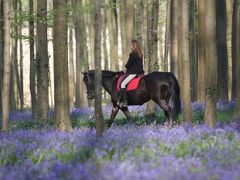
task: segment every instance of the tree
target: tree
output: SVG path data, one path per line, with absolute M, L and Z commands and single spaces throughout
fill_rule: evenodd
M 183 110 L 184 120 L 187 122 L 191 122 L 192 118 L 191 100 L 190 83 L 190 68 L 189 49 L 189 13 L 188 0 L 182 0 L 179 4 L 179 11 L 181 14 L 181 20 L 180 18 L 178 29 L 181 29 L 182 35 L 181 33 L 182 39 L 182 41 L 179 41 L 178 47 L 182 46 L 179 52 L 179 61 L 181 61 L 182 67 L 182 91 Z
M 65 9 L 66 4 L 66 0 L 53 0 L 53 8 L 54 12 L 53 25 L 53 39 L 54 61 L 54 92 L 56 120 L 57 129 L 61 131 L 73 131 L 70 118 L 69 103 L 69 89 L 68 66 L 68 48 L 67 41 L 68 43 L 67 36 L 67 19 Z
M 214 0 L 207 0 L 209 1 L 205 1 L 205 43 L 206 61 L 207 65 L 205 67 L 205 72 L 206 76 L 205 83 L 206 83 L 205 88 L 206 86 L 205 93 L 206 99 L 205 104 L 206 106 L 205 113 L 204 117 L 206 124 L 213 128 L 214 126 L 215 128 L 216 120 L 216 104 L 217 90 L 216 92 L 217 84 L 217 54 L 216 33 L 216 1 Z
M 1 101 L 0 106 L 0 113 L 2 113 L 2 88 L 3 68 L 4 48 L 4 30 L 3 26 L 4 28 L 3 7 L 3 2 L 4 1 L 0 0 L 0 103 Z
M 238 58 L 240 57 L 238 55 L 239 51 L 238 41 L 239 35 L 239 30 L 238 32 L 239 26 L 239 17 L 238 12 L 239 14 L 238 0 L 234 0 L 233 7 L 233 11 L 232 26 L 232 83 L 232 99 L 234 99 L 237 97 L 238 87 L 237 88 L 238 83 L 235 83 L 239 81 L 238 78 L 238 68 L 237 70 L 238 65 L 237 64 L 239 60 Z
M 19 35 L 20 37 L 19 42 L 20 50 L 19 48 L 20 53 L 19 51 L 20 61 L 20 105 L 22 111 L 24 107 L 24 87 L 23 72 L 24 74 L 23 69 L 23 38 L 22 31 L 23 27 L 22 22 L 19 27 Z M 23 16 L 22 1 L 19 1 L 19 8 L 21 18 Z
M 206 65 L 205 58 L 205 26 L 205 9 L 206 7 L 205 2 L 207 1 L 198 0 L 198 75 L 197 84 L 198 89 L 197 96 L 197 100 L 201 102 L 205 102 L 205 90 L 205 71 Z
M 171 72 L 174 73 L 177 78 L 178 78 L 178 70 L 177 66 L 178 54 L 178 8 L 177 10 L 178 1 L 176 0 L 171 0 L 170 20 L 170 64 Z
M 226 35 L 227 45 L 228 63 L 228 100 L 231 100 L 232 98 L 232 24 L 233 6 L 233 1 L 235 0 L 226 0 L 226 12 L 227 24 Z
M 196 13 L 197 11 L 196 0 L 190 0 L 189 3 L 189 49 L 190 67 L 191 91 L 191 97 L 192 101 L 196 101 L 197 91 L 197 52 L 197 20 Z
M 144 0 L 139 0 L 137 1 L 136 2 L 135 18 L 135 23 L 134 27 L 135 31 L 135 36 L 138 41 L 142 44 L 143 44 L 143 26 L 144 22 L 143 24 L 144 18 L 143 20 L 144 14 Z
M 170 26 L 171 10 L 171 0 L 167 0 L 167 6 L 166 8 L 167 10 L 165 30 L 165 43 L 164 47 L 165 45 L 164 50 L 164 71 L 167 72 L 168 70 L 168 60 L 169 54 L 170 38 Z
M 218 98 L 222 100 L 227 100 L 228 98 L 228 87 L 226 84 L 228 81 L 228 58 L 227 51 L 226 32 L 226 4 L 225 0 L 218 0 L 218 3 L 216 3 L 216 22 L 217 48 L 217 61 L 218 59 L 217 74 L 218 75 L 217 82 Z
M 69 38 L 68 42 L 69 48 L 69 79 L 69 89 L 70 105 L 70 109 L 74 108 L 75 94 L 76 94 L 75 89 L 76 91 L 75 82 L 75 72 L 74 63 L 74 59 L 73 54 L 74 56 L 73 41 L 73 19 L 70 19 L 69 22 Z M 69 3 L 71 6 L 72 1 L 70 1 Z
M 234 58 L 236 63 L 236 67 L 237 77 L 236 76 L 237 82 L 237 104 L 234 111 L 234 116 L 233 114 L 234 119 L 240 119 L 240 64 L 239 60 L 240 54 L 240 0 L 235 0 L 234 5 L 234 22 L 233 20 L 234 25 L 233 32 L 234 30 L 233 39 L 233 51 L 234 55 L 233 58 Z
M 147 51 L 148 67 L 147 72 L 152 72 L 159 69 L 158 68 L 157 51 L 158 39 L 158 35 L 157 33 L 158 29 L 158 25 L 159 5 L 159 1 L 157 0 L 151 0 L 148 5 L 147 14 Z M 156 104 L 152 101 L 151 101 L 147 103 L 146 112 L 146 116 L 150 118 L 152 118 L 155 116 L 155 112 Z
M 5 28 L 4 35 L 4 53 L 3 72 L 3 77 L 2 96 L 2 130 L 4 131 L 8 129 L 9 113 L 9 102 L 10 82 L 11 66 L 10 45 L 10 41 L 11 37 L 10 32 L 10 20 L 12 17 L 12 6 L 10 1 L 9 0 L 5 0 L 4 3 L 4 30 Z
M 102 95 L 101 91 L 102 81 L 101 60 L 101 31 L 102 17 L 101 12 L 102 0 L 97 0 L 99 1 L 95 1 L 95 12 L 94 16 L 95 18 L 94 25 L 95 30 L 94 49 L 94 54 L 95 74 L 95 99 L 95 108 L 96 128 L 96 132 L 98 137 L 101 137 L 103 133 L 104 127 L 102 109 Z
M 37 101 L 38 119 L 42 121 L 46 121 L 48 117 L 49 103 L 49 95 L 48 91 L 49 79 L 49 67 L 48 52 L 48 48 L 47 27 L 47 0 L 37 0 L 37 19 L 36 40 L 37 46 L 36 50 L 37 68 Z
M 107 26 L 109 32 L 109 36 L 110 44 L 109 44 L 111 48 L 110 53 L 110 69 L 114 71 L 119 70 L 118 57 L 118 34 L 117 23 L 117 19 L 115 11 L 116 6 L 112 3 L 113 1 L 111 0 L 107 0 L 106 4 L 107 3 L 108 3 L 110 7 L 106 10 Z
M 74 11 L 74 27 L 75 31 L 76 47 L 76 95 L 75 106 L 78 107 L 83 107 L 85 106 L 84 101 L 84 85 L 82 81 L 81 70 L 82 72 L 86 59 L 84 49 L 85 40 L 84 39 L 84 34 L 85 36 L 84 29 L 84 19 L 82 5 L 82 0 L 75 0 L 73 1 Z
M 29 12 L 30 16 L 29 21 L 29 35 L 30 53 L 30 88 L 31 100 L 32 116 L 34 120 L 36 117 L 37 111 L 37 107 L 36 90 L 36 67 L 35 56 L 34 43 L 35 45 L 34 38 L 34 16 L 33 18 L 34 12 L 34 5 L 33 0 L 29 0 Z

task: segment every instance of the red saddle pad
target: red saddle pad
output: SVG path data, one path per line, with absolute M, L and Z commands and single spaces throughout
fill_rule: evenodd
M 127 91 L 132 91 L 137 89 L 140 81 L 144 76 L 145 75 L 141 75 L 141 76 L 136 77 L 127 84 Z M 117 86 L 117 90 L 120 91 L 121 87 L 120 89 L 120 84 L 122 80 L 124 75 L 120 76 L 118 79 Z

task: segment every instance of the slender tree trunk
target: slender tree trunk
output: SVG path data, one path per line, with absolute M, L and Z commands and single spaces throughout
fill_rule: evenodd
M 182 34 L 182 41 L 179 41 L 178 47 L 179 46 L 180 48 L 181 45 L 181 49 L 179 52 L 179 60 L 182 64 L 182 92 L 183 110 L 184 120 L 187 122 L 191 122 L 192 118 L 191 100 L 190 81 L 190 68 L 189 49 L 189 11 L 188 0 L 182 0 L 179 5 L 180 5 L 179 12 L 181 12 L 181 17 L 182 17 L 179 22 L 179 27 L 177 27 L 181 30 Z
M 4 25 L 4 21 L 3 6 L 3 0 L 0 0 L 0 103 L 1 101 L 0 106 L 0 114 L 2 114 L 2 90 L 3 72 L 3 68 L 4 52 L 4 27 L 3 29 Z
M 24 89 L 23 84 L 24 86 L 23 79 L 23 47 L 22 30 L 22 24 L 20 24 L 19 27 L 19 37 L 20 37 L 19 42 L 19 46 L 20 66 L 19 70 L 20 82 L 20 87 L 19 91 L 20 95 L 20 109 L 23 110 L 24 106 Z M 22 18 L 22 3 L 21 1 L 17 2 L 19 3 L 19 13 L 21 14 L 19 14 Z
M 74 74 L 75 74 L 74 66 L 73 49 L 73 29 L 70 24 L 69 31 L 69 88 L 70 104 L 70 109 L 74 108 L 75 90 L 76 86 L 75 88 L 75 78 Z
M 103 51 L 104 65 L 104 69 L 107 70 L 109 69 L 109 61 L 108 54 L 109 56 L 108 52 L 107 43 L 110 43 L 107 41 L 107 37 L 109 37 L 109 34 L 107 34 L 108 30 L 107 32 L 108 28 L 107 27 L 108 23 L 107 12 L 108 11 L 110 10 L 105 8 L 104 11 L 104 20 L 102 28 L 102 34 L 103 38 L 102 36 L 103 42 Z M 105 100 L 109 97 L 107 92 L 105 90 L 103 94 L 103 99 Z M 110 51 L 111 53 L 111 48 Z
M 237 39 L 239 35 L 238 33 L 239 25 L 238 12 L 239 14 L 238 4 L 238 0 L 234 0 L 233 9 L 233 19 L 232 26 L 233 24 L 232 35 L 232 69 L 232 99 L 236 99 L 238 91 L 237 83 L 235 82 L 238 82 L 237 76 L 238 78 L 238 73 L 237 64 L 239 60 L 238 51 L 239 51 L 238 47 L 238 43 Z
M 235 0 L 226 0 L 226 8 L 227 24 L 226 37 L 227 45 L 228 63 L 228 95 L 228 100 L 231 100 L 232 98 L 232 24 L 233 6 L 233 1 Z
M 107 22 L 107 27 L 109 32 L 110 48 L 110 69 L 114 71 L 119 70 L 118 57 L 118 39 L 117 24 L 114 12 L 115 11 L 113 6 L 110 6 L 112 7 L 106 10 Z M 107 3 L 110 4 L 112 3 L 112 0 L 107 0 Z
M 206 98 L 205 105 L 206 105 L 205 114 L 205 120 L 206 124 L 213 128 L 214 126 L 215 128 L 216 120 L 216 111 L 217 83 L 217 54 L 216 33 L 216 1 L 214 0 L 207 0 L 209 1 L 205 1 L 205 44 L 206 50 L 205 48 L 207 66 L 205 66 L 205 74 L 207 74 L 207 76 L 205 80 L 206 84 L 205 94 Z
M 16 108 L 14 109 L 19 109 L 20 99 L 21 99 L 20 88 L 21 85 L 20 80 L 19 64 L 18 57 L 18 53 L 19 47 L 18 43 L 19 35 L 19 28 L 16 21 L 17 17 L 18 5 L 18 1 L 16 0 L 14 2 L 13 0 L 14 16 L 15 20 L 11 27 L 12 31 L 12 36 L 13 34 L 14 39 L 12 42 L 12 49 L 11 56 L 13 63 L 12 62 L 13 68 L 13 82 L 14 86 L 13 97 L 15 98 L 14 102 L 16 102 Z
M 126 19 L 126 0 L 122 0 L 124 1 L 121 1 L 120 6 L 120 22 L 121 34 L 121 38 L 122 52 L 122 56 L 123 68 L 125 64 L 127 62 L 128 54 L 129 49 L 127 49 L 127 42 L 126 35 L 128 32 L 125 27 L 127 26 Z
M 131 41 L 134 37 L 133 38 L 134 32 L 134 12 L 135 14 L 134 5 L 134 0 L 127 0 L 126 3 L 126 7 L 125 16 L 126 26 L 124 26 L 126 34 L 125 33 L 126 37 L 125 36 L 126 40 L 126 47 L 127 51 L 126 52 L 128 53 L 131 49 Z M 126 62 L 128 59 L 128 54 L 127 54 L 127 58 L 126 60 L 124 59 Z
M 37 111 L 37 107 L 36 90 L 36 68 L 35 55 L 34 57 L 35 52 L 34 43 L 35 45 L 34 38 L 34 20 L 33 16 L 34 12 L 34 5 L 33 0 L 29 0 L 29 11 L 30 15 L 29 24 L 29 34 L 30 40 L 29 38 L 30 50 L 30 86 L 31 101 L 32 115 L 33 119 L 37 118 L 36 117 Z
M 207 1 L 198 0 L 198 81 L 197 79 L 198 86 L 197 84 L 198 90 L 197 97 L 198 101 L 205 102 L 205 78 L 205 72 L 206 64 L 205 59 L 206 61 L 205 52 L 205 13 L 205 7 L 206 9 L 205 2 Z
M 82 107 L 86 106 L 84 99 L 84 90 L 83 86 L 84 86 L 82 79 L 81 72 L 83 69 L 85 63 L 84 44 L 84 19 L 81 11 L 82 7 L 82 0 L 75 0 L 74 3 L 75 10 L 74 11 L 74 23 L 75 29 L 76 49 L 76 99 L 75 106 L 78 107 Z
M 182 89 L 183 79 L 183 75 L 182 68 L 183 70 L 183 65 L 181 64 L 184 62 L 179 59 L 183 59 L 182 54 L 180 53 L 182 50 L 182 46 L 179 46 L 182 42 L 183 40 L 183 36 L 181 35 L 185 32 L 183 32 L 183 28 L 180 28 L 180 25 L 178 24 L 178 47 L 177 45 L 178 49 L 178 68 L 177 66 L 178 70 L 178 80 L 180 88 L 181 89 Z M 178 10 L 177 12 L 178 14 L 178 23 L 184 21 L 181 19 L 183 18 L 181 10 L 182 8 L 182 2 L 181 4 L 178 0 L 178 8 L 177 6 Z
M 171 4 L 170 21 L 170 45 L 171 43 L 170 50 L 170 68 L 172 73 L 174 73 L 177 78 L 179 78 L 178 75 L 178 40 L 178 1 L 176 0 L 171 0 Z
M 157 57 L 157 53 L 158 37 L 158 32 L 157 34 L 158 28 L 158 21 L 159 5 L 159 1 L 157 0 L 152 0 L 148 6 L 148 13 L 147 17 L 148 21 L 147 24 L 147 44 L 148 48 L 147 52 L 148 64 L 148 72 L 152 72 L 159 69 Z M 156 105 L 153 101 L 151 101 L 147 103 L 146 112 L 146 117 L 153 118 L 155 117 L 155 113 Z
M 98 137 L 101 137 L 103 135 L 104 127 L 103 117 L 102 108 L 102 95 L 101 91 L 102 81 L 101 60 L 101 31 L 102 17 L 101 12 L 102 0 L 99 0 L 95 2 L 95 17 L 94 26 L 95 30 L 94 49 L 94 54 L 95 74 L 95 96 L 96 94 L 95 101 L 95 108 L 96 128 L 96 133 Z
M 73 131 L 71 123 L 69 107 L 69 89 L 68 66 L 68 47 L 67 42 L 68 44 L 67 33 L 67 19 L 64 6 L 65 7 L 67 4 L 66 0 L 53 0 L 54 19 L 53 20 L 53 36 L 54 58 L 54 79 L 55 105 L 56 119 L 56 123 L 58 130 L 63 131 Z
M 240 64 L 239 60 L 240 56 L 240 0 L 235 0 L 234 5 L 234 20 L 236 20 L 232 23 L 234 23 L 234 36 L 233 43 L 234 57 L 236 62 L 237 80 L 237 104 L 235 108 L 233 118 L 239 120 L 240 118 Z
M 217 50 L 218 70 L 217 74 L 218 76 L 217 80 L 218 86 L 217 88 L 218 92 L 218 98 L 222 100 L 227 100 L 228 88 L 227 90 L 228 75 L 227 77 L 228 71 L 228 62 L 226 36 L 226 4 L 225 0 L 218 0 L 218 2 L 216 4 L 216 20 L 217 46 Z
M 5 28 L 4 35 L 4 54 L 3 73 L 3 77 L 2 96 L 2 120 L 2 130 L 5 131 L 8 129 L 9 115 L 9 102 L 10 82 L 11 67 L 10 44 L 10 21 L 12 12 L 11 3 L 9 0 L 5 0 L 4 3 L 4 30 Z
M 142 44 L 143 44 L 143 32 L 142 34 L 143 29 L 143 25 L 144 11 L 143 13 L 144 9 L 144 0 L 138 0 L 134 3 L 136 3 L 135 18 L 135 36 L 138 41 Z
M 196 13 L 196 0 L 190 0 L 189 3 L 189 29 L 190 33 L 189 34 L 190 38 L 190 42 L 189 46 L 190 46 L 189 50 L 190 64 L 190 68 L 191 86 L 191 97 L 192 101 L 193 101 L 197 100 L 196 95 L 197 97 L 197 33 L 197 29 L 196 22 L 197 24 Z
M 74 59 L 73 54 L 74 56 L 73 41 L 73 18 L 71 19 L 69 19 L 69 29 L 68 27 L 69 35 L 68 41 L 69 49 L 69 63 L 68 61 L 69 67 L 69 91 L 70 105 L 70 109 L 74 108 L 75 94 L 76 87 L 75 86 L 75 74 L 74 63 Z M 72 0 L 70 0 L 69 3 L 69 5 L 72 5 Z M 74 15 L 72 14 L 72 12 L 70 16 Z
M 48 49 L 47 28 L 47 0 L 37 0 L 37 13 L 38 17 L 37 22 L 37 37 L 36 35 L 37 41 L 36 57 L 37 61 L 37 100 L 38 108 L 37 106 L 38 114 L 38 119 L 42 121 L 47 121 L 48 117 L 49 103 L 49 95 L 48 91 L 49 79 L 49 68 Z
M 166 19 L 165 34 L 165 38 L 164 53 L 164 71 L 167 72 L 168 70 L 168 60 L 169 54 L 170 38 L 170 26 L 171 10 L 171 1 L 173 0 L 167 0 L 167 8 Z

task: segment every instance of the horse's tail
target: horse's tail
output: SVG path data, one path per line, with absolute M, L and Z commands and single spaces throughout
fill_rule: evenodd
M 173 82 L 171 90 L 173 105 L 173 112 L 174 118 L 177 118 L 181 111 L 181 106 L 180 93 L 180 89 L 179 84 L 175 76 L 173 74 L 174 79 L 173 77 Z

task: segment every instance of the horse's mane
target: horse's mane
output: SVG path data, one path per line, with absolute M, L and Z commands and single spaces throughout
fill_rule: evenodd
M 121 71 L 116 72 L 107 70 L 102 70 L 102 76 L 107 78 L 108 76 L 109 78 L 112 77 L 112 78 L 115 77 L 117 75 L 124 73 Z M 88 73 L 89 75 L 94 76 L 94 74 L 95 70 L 89 70 Z

